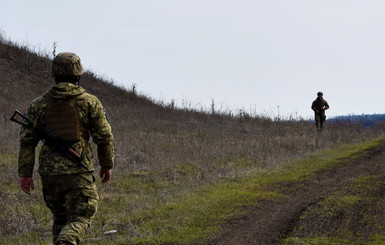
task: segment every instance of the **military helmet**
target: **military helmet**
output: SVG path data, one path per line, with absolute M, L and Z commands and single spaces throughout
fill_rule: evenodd
M 75 54 L 73 53 L 67 52 L 63 52 L 54 57 L 52 64 L 52 76 L 56 77 L 57 76 L 81 76 L 83 73 L 83 69 L 80 58 Z
M 323 95 L 323 92 L 318 92 L 317 95 Z

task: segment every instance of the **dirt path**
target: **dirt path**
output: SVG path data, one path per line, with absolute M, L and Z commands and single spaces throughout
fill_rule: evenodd
M 310 206 L 318 202 L 328 195 L 344 186 L 350 179 L 355 178 L 363 174 L 367 174 L 374 171 L 379 164 L 385 167 L 385 143 L 384 141 L 376 148 L 368 151 L 358 158 L 348 161 L 337 167 L 321 171 L 311 179 L 289 187 L 287 193 L 287 198 L 283 198 L 274 201 L 268 200 L 261 203 L 256 207 L 251 208 L 246 214 L 231 220 L 221 233 L 214 236 L 204 244 L 221 244 L 225 245 L 240 244 L 277 244 L 293 230 L 297 223 L 301 214 Z

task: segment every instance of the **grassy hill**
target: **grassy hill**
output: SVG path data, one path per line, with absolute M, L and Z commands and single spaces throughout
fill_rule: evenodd
M 100 208 L 86 240 L 92 244 L 160 243 L 174 242 L 179 243 L 190 242 L 201 239 L 219 230 L 223 221 L 237 213 L 237 207 L 247 205 L 256 198 L 267 198 L 275 193 L 265 193 L 261 196 L 247 195 L 239 199 L 236 193 L 241 191 L 242 186 L 228 184 L 282 167 L 294 161 L 326 149 L 336 148 L 344 144 L 359 143 L 373 139 L 384 134 L 384 128 L 378 127 L 367 129 L 359 125 L 351 124 L 326 124 L 326 128 L 322 134 L 317 133 L 313 125 L 303 121 L 276 121 L 263 117 L 251 117 L 247 114 L 229 115 L 224 113 L 212 114 L 192 110 L 188 108 L 178 109 L 161 102 L 155 102 L 147 97 L 119 87 L 93 73 L 86 72 L 81 81 L 82 86 L 101 100 L 112 123 L 116 150 L 116 165 L 111 183 L 100 187 Z M 51 60 L 48 55 L 32 53 L 28 49 L 0 39 L 0 138 L 0 204 L 3 208 L 0 212 L 0 240 L 8 244 L 19 244 L 30 240 L 40 244 L 49 244 L 50 234 L 51 218 L 42 198 L 37 173 L 35 176 L 37 187 L 33 194 L 28 196 L 18 190 L 17 163 L 19 133 L 20 127 L 9 121 L 14 109 L 25 111 L 30 101 L 44 92 L 54 83 L 50 73 Z M 220 208 L 213 209 L 203 203 L 220 200 Z M 116 236 L 107 236 L 103 233 L 109 230 L 118 230 Z M 202 193 L 211 194 L 205 200 Z M 222 192 L 228 188 L 230 193 Z M 191 215 L 185 217 L 187 210 Z M 200 208 L 191 210 L 194 206 Z

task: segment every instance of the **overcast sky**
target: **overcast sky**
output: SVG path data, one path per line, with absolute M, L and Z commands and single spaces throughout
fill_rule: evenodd
M 324 91 L 324 97 L 330 104 L 329 116 L 368 113 L 385 113 L 385 1 L 381 0 L 179 0 L 69 0 L 63 1 L 41 0 L 2 1 L 0 11 L 0 26 L 3 36 L 36 49 L 51 53 L 53 44 L 57 41 L 57 52 L 71 51 L 79 54 L 85 68 L 128 88 L 135 84 L 138 91 L 158 100 L 170 103 L 173 98 L 178 105 L 209 109 L 213 100 L 216 108 L 236 112 L 240 109 L 253 113 L 275 116 L 279 113 L 284 117 L 295 115 L 307 118 L 313 116 L 310 106 L 318 91 Z

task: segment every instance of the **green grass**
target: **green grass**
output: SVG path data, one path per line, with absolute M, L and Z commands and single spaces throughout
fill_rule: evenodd
M 377 233 L 370 237 L 370 241 L 366 244 L 370 245 L 385 244 L 385 234 L 383 233 Z

